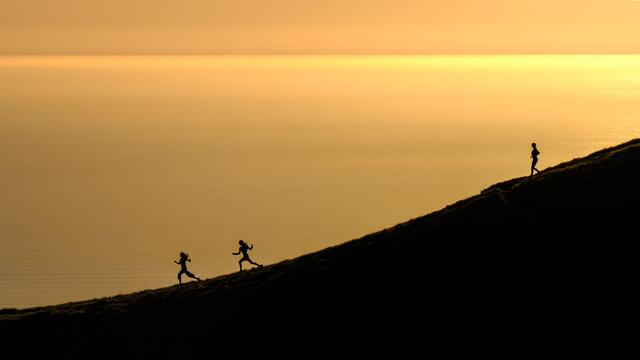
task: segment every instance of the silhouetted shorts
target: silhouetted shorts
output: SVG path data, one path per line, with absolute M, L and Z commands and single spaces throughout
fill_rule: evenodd
M 196 276 L 192 273 L 186 270 L 181 270 L 178 274 L 178 276 L 182 276 L 180 275 L 185 274 L 189 277 L 194 277 Z

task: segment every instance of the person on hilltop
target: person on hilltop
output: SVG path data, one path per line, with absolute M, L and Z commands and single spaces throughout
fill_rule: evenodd
M 263 265 L 253 262 L 250 258 L 248 254 L 248 250 L 252 250 L 253 248 L 253 244 L 249 247 L 243 240 L 239 240 L 239 243 L 240 247 L 238 252 L 232 253 L 233 255 L 237 255 L 242 254 L 242 258 L 239 261 L 240 271 L 242 271 L 242 262 L 247 261 L 252 264 L 257 266 L 262 267 Z
M 530 176 L 534 175 L 534 171 L 539 172 L 537 173 L 541 172 L 535 167 L 538 161 L 538 156 L 540 153 L 537 148 L 536 143 L 532 143 L 532 148 L 531 155 L 532 161 L 531 168 L 531 172 Z
M 186 262 L 191 262 L 191 260 L 187 254 L 183 252 L 180 252 L 180 260 L 178 261 L 173 261 L 177 264 L 181 266 L 181 269 L 177 275 L 180 285 L 182 284 L 181 279 L 182 274 L 184 274 L 191 278 L 197 279 L 199 282 L 201 279 L 197 277 L 192 273 L 187 270 L 187 267 Z

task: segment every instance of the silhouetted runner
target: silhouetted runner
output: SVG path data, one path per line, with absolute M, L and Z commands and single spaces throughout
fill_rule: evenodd
M 243 240 L 239 240 L 239 243 L 240 247 L 238 252 L 234 253 L 231 254 L 236 255 L 238 255 L 242 253 L 242 257 L 239 261 L 240 271 L 242 271 L 242 262 L 247 261 L 252 264 L 257 266 L 262 267 L 263 265 L 253 262 L 250 258 L 248 254 L 248 250 L 252 250 L 254 245 L 248 246 Z
M 532 160 L 531 169 L 531 175 L 529 176 L 532 176 L 534 172 L 535 171 L 539 173 L 540 171 L 534 166 L 537 164 L 538 160 L 538 156 L 540 153 L 537 148 L 536 143 L 532 143 L 532 147 L 531 156 Z
M 201 279 L 197 277 L 192 273 L 187 270 L 186 261 L 191 262 L 191 259 L 189 259 L 188 255 L 181 251 L 180 256 L 180 260 L 178 261 L 174 261 L 175 263 L 180 265 L 181 269 L 177 276 L 180 284 L 182 283 L 181 278 L 182 274 L 184 274 L 191 278 L 197 279 L 199 282 Z

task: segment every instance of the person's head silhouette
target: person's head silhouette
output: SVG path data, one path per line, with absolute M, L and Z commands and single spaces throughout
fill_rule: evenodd
M 189 256 L 185 253 L 183 252 L 180 252 L 180 256 L 181 258 L 185 258 Z
M 246 246 L 246 244 L 243 240 L 239 240 L 239 245 L 242 246 Z
M 532 145 L 532 148 L 536 148 L 536 143 L 532 143 L 531 147 Z

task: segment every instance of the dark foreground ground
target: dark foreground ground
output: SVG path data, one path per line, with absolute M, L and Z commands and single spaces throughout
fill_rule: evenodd
M 378 355 L 394 356 L 413 353 L 420 359 L 437 354 L 458 355 L 498 354 L 518 358 L 531 354 L 549 356 L 605 353 L 611 355 L 627 350 L 637 353 L 638 332 L 638 205 L 640 201 L 640 139 L 551 168 L 532 178 L 516 179 L 493 186 L 479 194 L 442 210 L 344 244 L 275 265 L 200 282 L 115 297 L 41 308 L 0 311 L 0 355 L 65 355 L 76 358 L 116 357 L 137 358 L 179 356 L 215 358 L 269 356 L 307 358 L 323 358 L 350 354 L 360 358 Z

